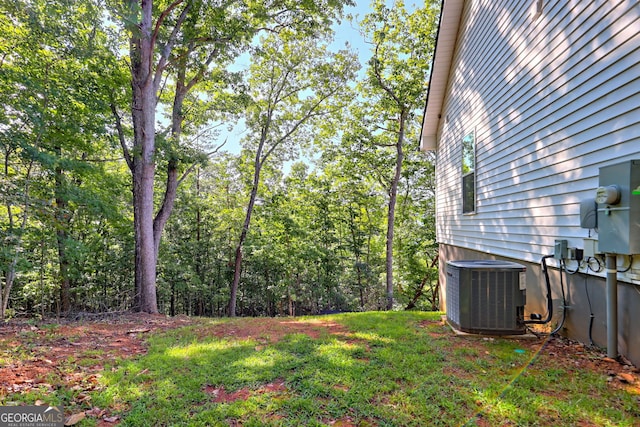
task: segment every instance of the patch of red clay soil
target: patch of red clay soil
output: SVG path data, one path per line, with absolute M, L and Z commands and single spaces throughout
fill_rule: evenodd
M 348 330 L 343 326 L 327 319 L 311 319 L 297 320 L 293 318 L 240 318 L 223 323 L 200 328 L 198 334 L 203 337 L 210 336 L 214 336 L 222 338 L 255 339 L 264 343 L 271 343 L 280 341 L 285 335 L 294 334 L 304 334 L 316 339 L 324 334 L 339 335 L 343 335 L 348 334 Z
M 255 390 L 250 389 L 246 387 L 232 392 L 227 392 L 223 386 L 217 387 L 210 385 L 203 386 L 203 391 L 208 394 L 212 395 L 212 401 L 216 403 L 229 403 L 240 400 L 246 400 L 250 397 L 255 395 L 268 393 L 277 394 L 282 394 L 287 392 L 288 390 L 283 379 L 278 379 Z
M 148 332 L 175 328 L 193 323 L 192 319 L 182 316 L 171 318 L 159 315 L 137 314 L 126 314 L 115 317 L 97 316 L 88 321 L 69 321 L 33 323 L 20 320 L 12 320 L 0 326 L 0 359 L 5 361 L 0 367 L 0 401 L 5 401 L 9 395 L 25 393 L 35 388 L 50 392 L 59 389 L 71 390 L 74 394 L 73 408 L 64 408 L 74 412 L 73 416 L 80 420 L 79 414 L 97 419 L 99 425 L 116 425 L 119 421 L 118 417 L 113 417 L 106 411 L 91 405 L 89 393 L 100 388 L 99 379 L 105 363 L 132 357 L 146 352 L 145 338 Z

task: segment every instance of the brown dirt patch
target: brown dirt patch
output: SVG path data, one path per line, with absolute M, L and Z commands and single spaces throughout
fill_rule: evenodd
M 92 406 L 89 393 L 100 388 L 99 379 L 106 365 L 115 365 L 117 361 L 147 353 L 146 337 L 152 332 L 172 329 L 195 324 L 201 325 L 195 333 L 200 337 L 215 336 L 220 338 L 255 339 L 260 343 L 258 351 L 263 345 L 279 341 L 287 334 L 305 334 L 316 339 L 325 334 L 349 334 L 345 327 L 325 319 L 312 319 L 276 318 L 270 319 L 240 318 L 216 324 L 183 316 L 171 317 L 143 314 L 125 314 L 117 316 L 95 316 L 85 321 L 36 322 L 20 320 L 13 320 L 0 326 L 0 403 L 4 403 L 8 396 L 39 389 L 46 393 L 60 389 L 71 390 L 74 394 L 73 406 L 64 408 L 73 415 L 84 414 L 97 420 L 99 425 L 116 425 L 120 421 L 107 410 Z M 228 402 L 247 399 L 250 395 L 258 393 L 285 393 L 287 389 L 283 380 L 277 380 L 256 390 L 243 389 L 231 392 L 226 391 L 223 387 L 207 386 L 206 392 L 212 394 L 215 402 Z
M 174 328 L 190 324 L 195 321 L 183 316 L 172 318 L 158 315 L 136 314 L 127 314 L 116 317 L 105 316 L 88 321 L 41 322 L 37 323 L 20 320 L 13 320 L 0 326 L 0 402 L 4 403 L 9 395 L 25 393 L 35 389 L 48 393 L 58 389 L 72 390 L 74 397 L 73 406 L 67 409 L 77 415 L 81 413 L 99 420 L 99 425 L 113 425 L 118 423 L 118 418 L 110 416 L 109 412 L 92 405 L 89 392 L 100 389 L 99 378 L 106 364 L 114 364 L 119 360 L 142 354 L 147 351 L 145 339 L 149 332 Z
M 22 384 L 38 384 L 44 382 L 49 374 L 57 372 L 66 363 L 79 361 L 86 366 L 87 370 L 97 372 L 103 369 L 103 363 L 131 357 L 146 352 L 145 334 L 154 330 L 175 328 L 191 323 L 190 319 L 183 317 L 171 319 L 164 316 L 155 316 L 140 314 L 123 316 L 103 321 L 65 323 L 59 324 L 49 323 L 38 326 L 16 321 L 10 322 L 0 327 L 0 354 L 19 353 L 23 356 L 19 358 L 8 357 L 13 362 L 0 367 L 0 386 L 4 388 Z M 72 380 L 73 373 L 69 371 L 67 379 Z M 95 358 L 96 365 L 89 363 Z
M 252 396 L 266 393 L 279 394 L 286 393 L 288 389 L 285 384 L 284 379 L 278 379 L 274 381 L 260 387 L 260 388 L 253 390 L 246 387 L 229 393 L 224 386 L 217 387 L 212 385 L 205 385 L 202 390 L 206 393 L 212 395 L 212 401 L 216 403 L 231 403 L 240 400 L 246 400 Z
M 255 339 L 263 343 L 272 343 L 280 341 L 285 335 L 294 334 L 304 334 L 316 339 L 325 334 L 334 335 L 348 334 L 348 330 L 343 326 L 327 319 L 308 319 L 300 320 L 292 318 L 240 318 L 226 322 L 200 328 L 197 333 L 199 337 L 215 336 L 221 338 L 250 339 Z

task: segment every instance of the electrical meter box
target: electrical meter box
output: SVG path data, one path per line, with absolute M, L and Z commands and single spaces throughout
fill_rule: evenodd
M 640 160 L 632 160 L 599 168 L 599 187 L 596 193 L 596 202 L 598 203 L 597 218 L 599 240 L 598 244 L 600 253 L 624 254 L 628 255 L 640 253 Z

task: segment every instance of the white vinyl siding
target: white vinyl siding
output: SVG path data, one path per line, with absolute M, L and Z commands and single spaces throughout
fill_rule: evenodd
M 543 254 L 552 253 L 554 239 L 568 239 L 570 245 L 580 247 L 588 232 L 579 227 L 579 201 L 594 197 L 598 181 L 599 167 L 634 158 L 640 158 L 640 31 L 640 4 L 635 1 L 574 1 L 545 2 L 542 14 L 534 20 L 531 12 L 535 1 L 511 1 L 469 0 L 465 5 L 440 124 L 437 164 L 438 193 L 437 200 L 437 233 L 439 242 L 522 260 L 537 262 Z M 475 129 L 476 135 L 476 216 L 462 216 L 461 182 L 460 177 L 461 139 Z

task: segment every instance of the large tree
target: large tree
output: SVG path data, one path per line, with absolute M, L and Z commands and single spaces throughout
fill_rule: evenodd
M 302 3 L 289 0 L 244 1 L 240 0 L 176 0 L 172 2 L 157 0 L 126 0 L 117 10 L 128 31 L 131 80 L 131 118 L 133 129 L 133 144 L 128 146 L 116 108 L 114 112 L 119 123 L 122 147 L 133 178 L 133 202 L 134 210 L 137 308 L 143 312 L 157 313 L 156 288 L 156 267 L 159 245 L 163 229 L 172 211 L 181 174 L 189 170 L 180 157 L 182 127 L 187 113 L 183 108 L 186 97 L 205 80 L 225 81 L 229 75 L 226 66 L 247 49 L 256 34 L 262 30 L 278 32 L 285 28 L 294 28 L 312 32 L 327 26 L 340 10 L 345 0 L 328 0 Z M 165 148 L 169 157 L 165 163 L 166 182 L 164 188 L 164 195 L 156 214 L 154 204 L 155 175 L 158 162 L 158 137 L 156 118 L 158 103 L 166 84 L 173 88 L 173 104 L 165 106 L 171 118 L 171 127 Z
M 354 77 L 357 65 L 353 56 L 345 51 L 331 53 L 326 42 L 321 39 L 318 34 L 302 35 L 286 30 L 265 37 L 256 53 L 249 80 L 252 97 L 252 102 L 247 110 L 246 123 L 254 136 L 247 139 L 246 144 L 253 154 L 253 179 L 243 225 L 235 252 L 234 273 L 229 304 L 229 316 L 235 316 L 237 292 L 241 275 L 243 245 L 246 239 L 254 206 L 258 195 L 261 171 L 268 160 L 274 158 L 281 162 L 295 155 L 301 145 L 313 139 L 312 126 L 345 107 L 338 99 L 345 94 L 347 83 Z
M 386 277 L 387 309 L 391 309 L 394 302 L 393 255 L 394 228 L 398 186 L 400 181 L 405 154 L 405 141 L 407 136 L 417 124 L 415 118 L 421 109 L 430 70 L 431 61 L 438 21 L 439 1 L 428 0 L 423 7 L 408 13 L 402 0 L 396 0 L 390 8 L 384 0 L 375 0 L 372 4 L 373 11 L 366 15 L 362 23 L 363 33 L 372 46 L 372 56 L 368 64 L 366 79 L 363 83 L 361 93 L 367 94 L 366 105 L 361 121 L 369 126 L 365 136 L 373 145 L 390 152 L 393 159 L 392 174 L 386 181 L 388 200 L 386 255 Z

